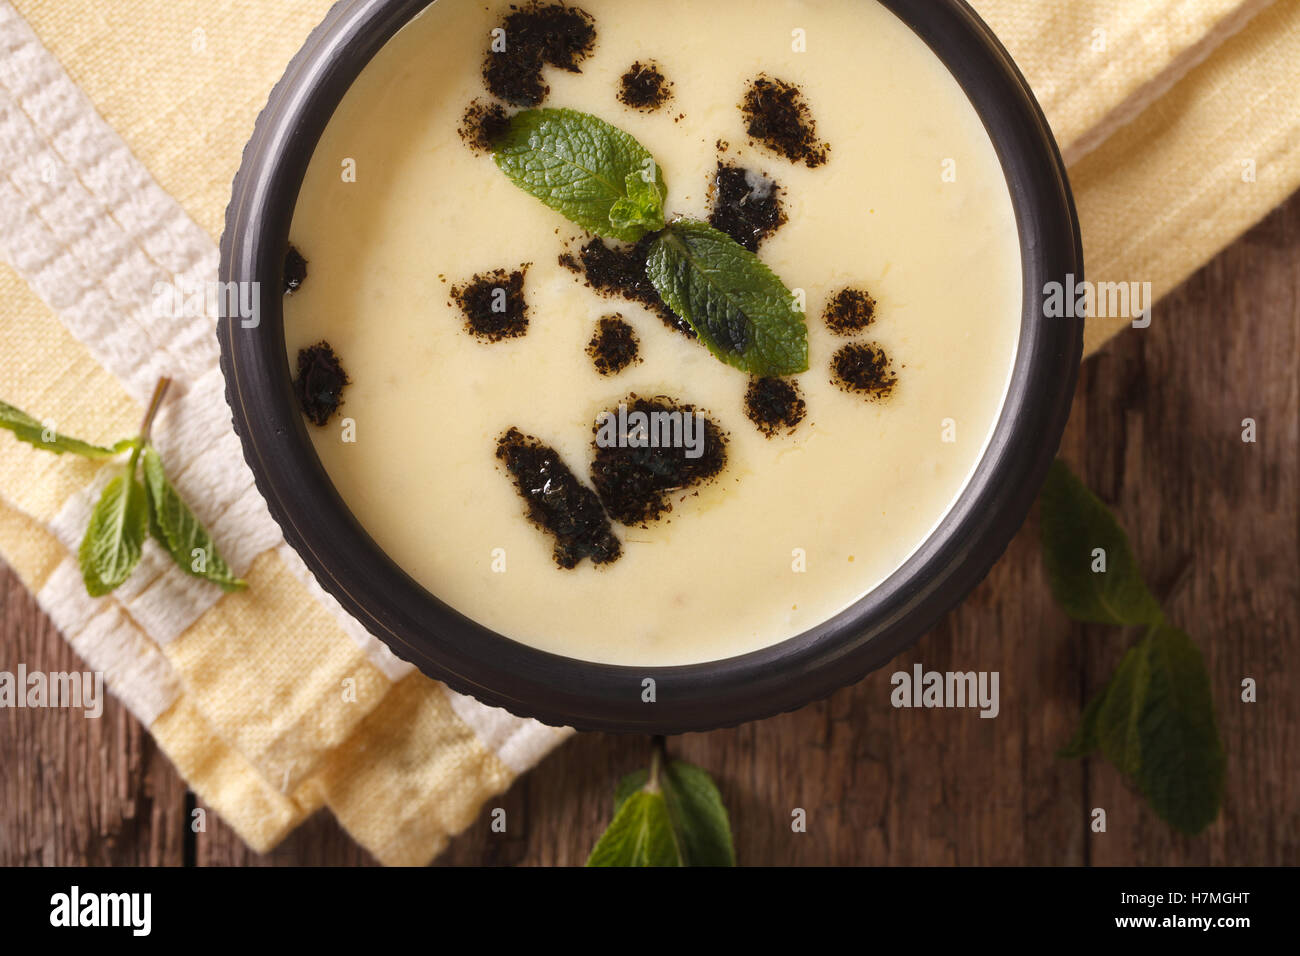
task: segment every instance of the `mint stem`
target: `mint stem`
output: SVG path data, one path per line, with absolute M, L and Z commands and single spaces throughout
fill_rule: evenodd
M 652 746 L 651 761 L 645 789 L 650 792 L 656 792 L 660 791 L 659 777 L 661 766 L 667 762 L 666 743 L 666 738 L 660 734 L 652 738 Z
M 171 378 L 163 377 L 157 383 L 142 423 L 139 438 L 139 445 L 144 445 L 149 441 L 152 424 L 167 391 L 171 384 Z

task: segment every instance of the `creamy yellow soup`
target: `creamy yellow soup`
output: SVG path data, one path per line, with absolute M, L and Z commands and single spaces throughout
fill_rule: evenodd
M 387 554 L 434 595 L 512 640 L 571 657 L 627 665 L 672 665 L 720 659 L 771 645 L 824 621 L 876 587 L 924 541 L 958 496 L 982 454 L 1003 402 L 1016 350 L 1022 301 L 1020 254 L 1009 191 L 987 132 L 955 80 L 922 42 L 885 8 L 863 0 L 583 1 L 598 37 L 579 74 L 547 68 L 545 105 L 591 112 L 637 138 L 658 161 L 667 184 L 667 214 L 707 219 L 719 140 L 730 145 L 724 159 L 761 171 L 781 184 L 788 220 L 758 251 L 763 261 L 806 299 L 810 368 L 796 377 L 808 414 L 792 433 L 768 439 L 744 415 L 747 378 L 637 304 L 601 297 L 558 261 L 589 237 L 507 179 L 489 156 L 468 149 L 458 130 L 468 103 L 486 96 L 481 72 L 491 33 L 508 10 L 496 3 L 439 0 L 388 42 L 348 92 L 317 147 L 297 205 L 290 238 L 309 262 L 307 280 L 284 303 L 288 355 L 323 339 L 335 349 L 350 379 L 338 414 L 323 427 L 308 426 L 321 461 L 347 505 Z M 511 425 L 553 447 L 589 485 L 594 419 L 630 394 L 667 395 L 702 409 L 728 433 L 726 469 L 694 495 L 674 497 L 671 519 L 636 528 L 613 525 L 624 552 L 616 563 L 558 568 L 552 538 L 528 521 L 514 483 L 494 456 L 497 438 Z M 761 73 L 798 85 L 830 155 L 826 164 L 809 169 L 750 141 L 739 105 L 749 82 Z M 449 288 L 480 273 L 524 265 L 530 323 L 524 336 L 488 343 L 469 335 Z M 872 402 L 835 386 L 828 371 L 835 350 L 852 341 L 875 342 L 889 354 L 899 381 L 887 399 Z M 586 350 L 599 317 L 620 313 L 639 337 L 641 361 L 615 376 L 600 376 Z M 672 83 L 672 100 L 656 112 L 633 110 L 618 101 L 619 79 L 634 61 L 650 58 Z M 832 334 L 821 318 L 828 299 L 844 287 L 863 288 L 878 301 L 873 325 L 853 338 Z

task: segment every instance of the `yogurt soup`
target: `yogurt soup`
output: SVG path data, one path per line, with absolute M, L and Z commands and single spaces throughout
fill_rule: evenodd
M 923 42 L 883 6 L 864 0 L 581 0 L 574 6 L 438 0 L 388 42 L 346 94 L 317 147 L 294 213 L 284 301 L 286 347 L 317 453 L 345 503 L 392 560 L 443 602 L 508 638 L 568 657 L 625 665 L 675 665 L 723 659 L 789 639 L 845 609 L 897 569 L 943 519 L 982 456 L 1008 388 L 1021 323 L 1022 275 L 1013 203 L 991 140 L 960 86 Z M 609 212 L 602 237 L 507 173 L 511 148 L 543 148 L 556 128 L 653 157 L 651 177 L 609 180 L 636 201 Z M 758 318 L 709 326 L 665 289 L 665 277 L 689 272 L 716 305 Z M 716 255 L 773 294 L 753 313 L 708 257 Z

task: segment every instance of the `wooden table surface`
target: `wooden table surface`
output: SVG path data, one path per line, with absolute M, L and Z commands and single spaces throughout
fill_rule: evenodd
M 1300 284 L 1300 198 L 1299 193 L 1156 307 L 1150 329 L 1128 330 L 1084 366 L 1062 453 L 1123 519 L 1148 579 L 1206 655 L 1228 761 L 1227 803 L 1219 820 L 1198 838 L 1179 837 L 1144 807 L 1107 763 L 1059 761 L 1053 751 L 1071 735 L 1083 704 L 1107 677 L 1131 636 L 1110 628 L 1070 624 L 1054 606 L 1041 571 L 1035 513 L 985 582 L 912 650 L 859 684 L 791 714 L 730 730 L 671 739 L 670 751 L 712 771 L 730 809 L 740 863 L 754 864 L 1300 864 Z M 268 855 L 254 854 L 212 813 L 206 833 L 191 834 L 187 822 L 197 801 L 143 728 L 112 699 L 101 720 L 85 720 L 60 710 L 0 710 L 0 864 L 373 864 L 323 810 Z M 489 831 L 489 807 L 440 859 L 445 864 L 580 864 L 608 819 L 615 781 L 648 760 L 648 739 L 580 734 L 496 800 L 513 824 L 505 835 Z M 70 670 L 84 668 L 13 574 L 0 564 L 0 670 Z M 999 670 L 1002 713 L 990 721 L 969 710 L 894 710 L 889 675 L 916 662 L 934 670 Z M 1095 806 L 1107 809 L 1108 832 L 1092 834 L 1088 819 Z M 1241 680 L 1257 680 L 1258 702 L 1240 701 Z M 1242 420 L 1257 421 L 1258 443 L 1242 443 Z M 793 809 L 806 810 L 807 831 L 791 831 Z

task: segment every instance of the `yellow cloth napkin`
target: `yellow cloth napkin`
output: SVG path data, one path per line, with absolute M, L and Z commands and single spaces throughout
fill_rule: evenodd
M 175 570 L 150 544 L 140 570 L 110 598 L 91 600 L 82 589 L 73 554 L 88 511 L 108 475 L 92 462 L 48 455 L 0 435 L 0 549 L 73 646 L 150 731 L 196 792 L 258 850 L 267 850 L 322 804 L 385 864 L 427 862 L 497 794 L 564 737 L 564 733 L 492 710 L 426 679 L 392 656 L 319 589 L 271 522 L 241 460 L 216 368 L 211 318 L 157 314 L 154 283 L 215 278 L 215 243 L 243 145 L 274 81 L 332 0 L 121 0 L 93 5 L 56 0 L 0 0 L 0 327 L 0 396 L 83 438 L 106 442 L 133 431 L 156 378 L 169 372 L 187 384 L 155 429 L 178 483 L 252 587 L 224 598 Z M 1082 220 L 1089 279 L 1151 283 L 1157 299 L 1300 186 L 1300 3 L 1290 0 L 976 0 L 975 5 L 1015 56 L 1043 104 L 1069 162 Z M 1089 350 L 1127 323 L 1114 318 L 1089 322 Z M 1161 334 L 1158 308 L 1151 329 L 1129 334 Z

